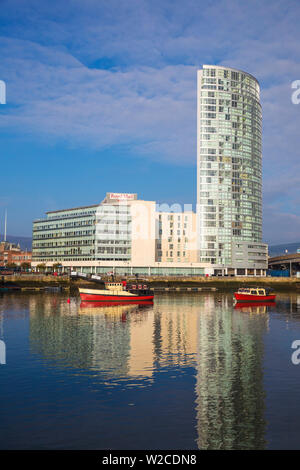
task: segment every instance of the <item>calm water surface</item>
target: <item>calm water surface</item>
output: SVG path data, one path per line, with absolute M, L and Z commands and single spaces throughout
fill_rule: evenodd
M 300 338 L 300 294 L 280 294 L 275 307 L 262 306 L 234 308 L 232 294 L 214 294 L 164 295 L 156 296 L 154 306 L 122 306 L 87 308 L 80 306 L 80 299 L 73 297 L 69 305 L 64 295 L 36 294 L 4 294 L 0 299 L 0 339 L 6 344 L 6 364 L 0 366 L 0 449 L 227 449 L 300 448 L 300 366 L 293 365 L 291 343 Z

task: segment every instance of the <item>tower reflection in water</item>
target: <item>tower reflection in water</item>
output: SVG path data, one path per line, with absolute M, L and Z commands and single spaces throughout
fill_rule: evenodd
M 265 396 L 263 386 L 263 375 L 264 335 L 268 327 L 268 306 L 246 306 L 246 313 L 243 307 L 239 309 L 232 309 L 232 299 L 228 297 L 222 297 L 221 303 L 216 301 L 216 297 L 207 297 L 203 302 L 202 314 L 198 316 L 198 347 L 196 395 L 197 412 L 198 448 L 203 449 L 261 449 L 265 447 L 265 431 L 266 425 L 264 417 L 265 407 Z
M 153 306 L 122 305 L 111 307 L 90 308 L 85 306 L 80 307 L 80 302 L 71 299 L 71 305 L 66 305 L 66 299 L 52 296 L 32 296 L 30 302 L 30 342 L 32 350 L 42 355 L 48 363 L 76 369 L 76 374 L 92 373 L 93 377 L 98 376 L 105 380 L 121 380 L 134 378 L 136 388 L 160 380 L 159 371 L 177 368 L 178 372 L 193 368 L 195 372 L 195 407 L 197 445 L 200 449 L 257 449 L 265 447 L 265 436 L 263 375 L 264 335 L 268 327 L 268 307 L 259 307 L 259 311 L 252 312 L 251 306 L 246 309 L 234 309 L 232 296 L 209 294 L 175 295 L 157 296 Z M 191 422 L 191 429 L 195 423 Z

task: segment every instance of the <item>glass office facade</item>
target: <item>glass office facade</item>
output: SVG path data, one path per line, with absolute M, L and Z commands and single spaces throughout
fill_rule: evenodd
M 95 230 L 96 210 L 97 206 L 89 206 L 52 212 L 48 212 L 46 218 L 36 220 L 33 224 L 32 261 L 37 261 L 44 263 L 53 261 L 53 263 L 64 261 L 76 261 L 93 260 L 95 257 Z
M 45 264 L 47 269 L 51 271 L 53 264 L 60 263 L 62 271 L 67 271 L 71 269 L 85 273 L 103 274 L 112 273 L 119 275 L 129 274 L 134 275 L 204 275 L 204 266 L 199 266 L 184 254 L 183 258 L 171 258 L 172 263 L 162 260 L 156 261 L 156 239 L 150 236 L 155 233 L 156 222 L 163 216 L 166 220 L 166 224 L 162 224 L 158 240 L 164 239 L 168 240 L 168 250 L 170 246 L 169 238 L 174 236 L 179 251 L 178 236 L 186 243 L 190 240 L 195 224 L 195 214 L 191 213 L 164 214 L 155 212 L 155 201 L 138 201 L 136 194 L 107 193 L 105 199 L 97 205 L 47 212 L 45 218 L 35 220 L 33 224 L 33 266 L 36 267 L 40 264 Z M 189 246 L 182 245 L 188 252 Z M 177 250 L 174 254 L 179 255 Z
M 199 254 L 199 262 L 228 266 L 232 265 L 232 242 L 262 242 L 262 152 L 261 148 L 262 128 L 262 117 L 260 101 L 260 88 L 256 78 L 244 72 L 226 67 L 204 65 L 202 70 L 198 72 L 197 137 L 197 186 Z
M 101 204 L 98 205 L 52 212 L 48 212 L 46 218 L 33 221 L 33 261 L 45 262 L 80 261 L 93 261 L 97 260 L 110 261 L 131 261 L 131 223 L 130 206 L 125 204 Z
M 126 204 L 120 204 L 116 205 L 110 204 L 104 204 L 97 207 L 96 218 L 96 237 L 95 241 L 96 245 L 95 250 L 95 259 L 106 261 L 110 260 L 117 261 L 131 261 L 131 221 L 132 223 L 130 205 Z

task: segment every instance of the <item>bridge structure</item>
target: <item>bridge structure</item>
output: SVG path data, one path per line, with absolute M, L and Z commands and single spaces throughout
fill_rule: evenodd
M 268 260 L 268 266 L 270 270 L 287 271 L 289 271 L 289 275 L 292 276 L 296 275 L 300 270 L 300 253 L 288 253 L 286 254 L 274 257 L 270 257 Z

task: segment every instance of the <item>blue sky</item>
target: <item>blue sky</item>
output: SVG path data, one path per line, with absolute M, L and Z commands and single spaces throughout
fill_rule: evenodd
M 7 84 L 7 105 L 0 105 L 1 188 L 0 195 L 0 223 L 7 206 L 9 217 L 9 234 L 31 236 L 32 220 L 43 216 L 45 211 L 100 202 L 107 191 L 123 192 L 138 192 L 141 198 L 170 203 L 196 203 L 196 70 L 204 64 L 225 65 L 245 70 L 257 77 L 261 85 L 263 113 L 264 241 L 272 243 L 300 241 L 300 131 L 300 106 L 291 103 L 291 82 L 300 79 L 300 1 L 229 0 L 223 1 L 179 0 L 65 0 L 0 0 L 0 78 Z

